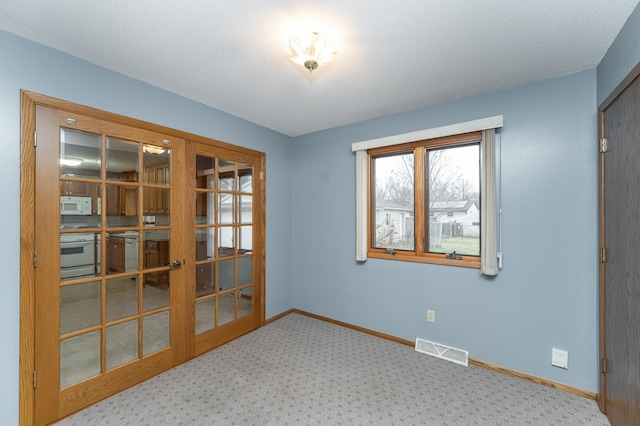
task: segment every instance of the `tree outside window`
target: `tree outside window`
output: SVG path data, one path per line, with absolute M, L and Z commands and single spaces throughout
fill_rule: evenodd
M 441 258 L 452 254 L 469 257 L 480 257 L 480 170 L 479 133 L 462 135 L 458 138 L 446 138 L 412 143 L 389 148 L 369 150 L 371 175 L 370 210 L 370 251 L 374 254 L 390 254 L 394 256 L 420 256 Z

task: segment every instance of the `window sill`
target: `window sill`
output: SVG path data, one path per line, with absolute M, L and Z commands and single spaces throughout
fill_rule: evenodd
M 481 265 L 480 257 L 466 256 L 462 256 L 462 260 L 447 259 L 445 254 L 430 254 L 420 255 L 409 252 L 397 252 L 394 254 L 385 253 L 381 250 L 368 250 L 367 256 L 370 258 L 384 259 L 391 260 L 424 263 L 441 265 L 459 267 L 480 269 Z

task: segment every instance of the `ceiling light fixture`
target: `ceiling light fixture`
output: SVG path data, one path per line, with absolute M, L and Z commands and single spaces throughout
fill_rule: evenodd
M 78 158 L 72 157 L 61 157 L 60 160 L 60 165 L 73 167 L 78 166 L 83 162 L 83 160 Z
M 164 148 L 152 145 L 144 145 L 143 150 L 145 153 L 154 154 L 164 154 L 168 151 Z
M 322 65 L 328 64 L 333 58 L 336 53 L 334 44 L 326 34 L 314 32 L 308 32 L 290 36 L 288 49 L 290 58 L 295 62 L 303 66 L 311 72 Z

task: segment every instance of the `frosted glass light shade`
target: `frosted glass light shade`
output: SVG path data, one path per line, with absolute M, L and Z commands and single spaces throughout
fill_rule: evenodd
M 83 162 L 83 160 L 79 158 L 69 157 L 61 157 L 59 161 L 61 166 L 69 166 L 73 167 L 78 166 Z
M 289 44 L 288 48 L 290 58 L 295 62 L 305 67 L 311 72 L 315 69 L 330 62 L 336 53 L 334 44 L 326 34 L 314 32 L 301 33 L 303 34 L 292 35 L 289 40 Z

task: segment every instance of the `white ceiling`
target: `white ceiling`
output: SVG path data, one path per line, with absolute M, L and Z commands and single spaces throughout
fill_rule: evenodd
M 596 67 L 639 1 L 635 0 L 313 0 L 304 1 L 284 0 L 109 0 L 2 0 L 0 7 L 0 28 L 291 136 L 296 136 L 347 124 Z M 305 31 L 325 32 L 337 41 L 336 59 L 329 65 L 310 73 L 289 60 L 284 49 L 290 34 Z

